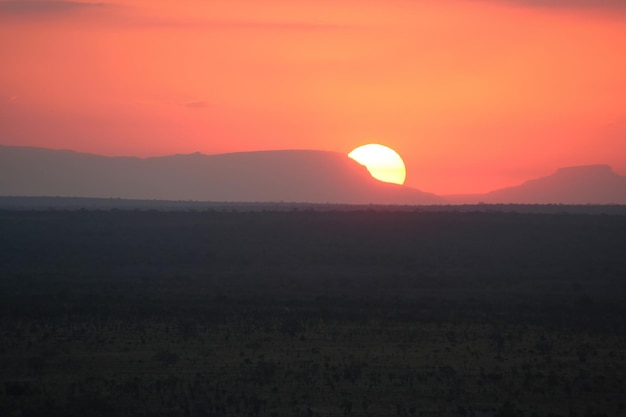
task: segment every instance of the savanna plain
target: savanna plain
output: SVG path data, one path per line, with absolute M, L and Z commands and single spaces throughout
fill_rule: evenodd
M 190 209 L 0 209 L 0 416 L 510 416 L 625 416 L 626 408 L 626 214 L 575 213 L 562 206 L 545 213 L 491 210 L 479 206 L 459 211 L 448 209 L 344 207 L 340 209 L 292 206 L 268 206 L 261 209 L 219 206 Z

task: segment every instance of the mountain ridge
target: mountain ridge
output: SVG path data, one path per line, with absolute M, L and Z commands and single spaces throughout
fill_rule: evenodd
M 626 204 L 626 177 L 616 174 L 608 164 L 590 164 L 592 165 L 571 166 L 558 168 L 553 174 L 528 180 L 518 185 L 495 190 L 482 194 L 475 194 L 443 196 L 449 201 L 455 203 L 475 203 L 542 204 Z
M 219 201 L 249 201 L 264 202 L 271 201 L 325 203 L 329 202 L 363 204 L 436 204 L 445 202 L 440 197 L 413 188 L 380 182 L 372 178 L 366 168 L 341 153 L 317 150 L 291 150 L 242 152 L 207 155 L 198 152 L 146 158 L 130 157 L 111 157 L 65 150 L 52 150 L 41 148 L 0 146 L 0 195 L 53 195 L 79 197 L 106 197 L 176 200 Z
M 58 150 L 35 147 L 0 145 L 0 196 L 47 196 L 240 202 L 270 202 L 427 205 L 438 204 L 626 204 L 626 177 L 616 174 L 609 165 L 599 164 L 561 167 L 548 176 L 530 179 L 518 185 L 495 190 L 483 194 L 437 195 L 406 186 L 383 183 L 372 178 L 366 168 L 342 153 L 332 151 L 295 149 L 224 153 L 211 155 L 198 152 L 141 158 L 133 156 L 105 156 L 64 149 Z

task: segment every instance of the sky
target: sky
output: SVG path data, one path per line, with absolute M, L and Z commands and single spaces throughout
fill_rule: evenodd
M 476 193 L 521 183 L 525 180 L 553 173 L 559 167 L 590 164 L 610 164 L 616 172 L 626 176 L 626 2 L 622 0 L 154 0 L 76 1 L 0 0 L 0 144 L 44 147 L 102 154 L 146 157 L 179 153 L 215 153 L 283 149 L 319 149 L 346 153 L 369 142 L 389 145 L 403 157 L 407 167 L 406 185 L 441 194 Z

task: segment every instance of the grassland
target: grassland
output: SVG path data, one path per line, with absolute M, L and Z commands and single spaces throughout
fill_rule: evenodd
M 127 210 L 0 210 L 0 415 L 7 416 L 517 416 L 626 416 L 626 215 L 534 213 L 374 209 L 317 210 L 313 207 L 245 210 L 223 207 L 189 211 Z

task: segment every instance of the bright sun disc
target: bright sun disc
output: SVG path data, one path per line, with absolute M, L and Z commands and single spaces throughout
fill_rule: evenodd
M 356 148 L 347 155 L 360 164 L 365 166 L 371 175 L 376 179 L 385 182 L 403 185 L 406 177 L 406 170 L 404 162 L 398 153 L 392 149 L 386 146 L 378 144 L 368 144 Z

